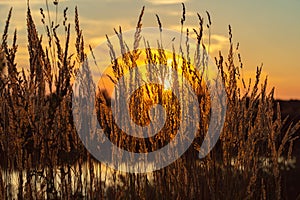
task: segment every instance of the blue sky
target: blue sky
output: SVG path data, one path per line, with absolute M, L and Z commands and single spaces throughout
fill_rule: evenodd
M 234 42 L 240 42 L 240 50 L 244 63 L 245 69 L 244 73 L 246 77 L 250 76 L 255 77 L 255 68 L 262 63 L 264 64 L 264 76 L 268 75 L 269 79 L 269 86 L 276 86 L 276 97 L 285 99 L 296 98 L 300 99 L 300 63 L 298 58 L 300 51 L 300 1 L 296 0 L 282 1 L 284 0 L 246 1 L 230 0 L 224 1 L 185 0 L 187 15 L 186 27 L 193 27 L 197 26 L 197 12 L 204 16 L 206 10 L 210 12 L 213 24 L 212 31 L 212 42 L 213 56 L 219 49 L 226 55 L 228 48 L 228 25 L 231 24 L 234 36 Z M 91 44 L 94 48 L 100 43 L 105 41 L 104 37 L 106 33 L 112 36 L 114 27 L 122 26 L 124 30 L 129 30 L 135 27 L 139 13 L 144 4 L 146 8 L 143 25 L 146 27 L 157 26 L 155 14 L 160 16 L 164 28 L 179 30 L 181 11 L 181 1 L 173 0 L 97 0 L 65 0 L 59 2 L 59 13 L 58 22 L 61 23 L 63 19 L 62 15 L 62 11 L 66 6 L 69 7 L 69 21 L 73 22 L 74 7 L 77 5 L 79 9 L 82 28 L 84 32 L 86 43 Z M 18 57 L 19 63 L 26 65 L 26 59 L 27 55 L 26 50 L 26 0 L 0 0 L 0 27 L 3 30 L 7 14 L 10 7 L 14 6 L 11 28 L 11 34 L 16 27 L 19 33 L 18 38 L 19 50 Z M 31 8 L 41 33 L 44 34 L 40 21 L 39 7 L 45 8 L 45 1 L 41 0 L 30 0 Z M 52 1 L 49 1 L 52 11 L 55 11 Z

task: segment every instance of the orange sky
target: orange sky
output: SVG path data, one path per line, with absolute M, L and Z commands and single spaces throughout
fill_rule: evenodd
M 220 1 L 185 0 L 187 12 L 186 27 L 193 27 L 197 26 L 197 12 L 204 16 L 207 9 L 210 12 L 213 24 L 212 29 L 212 56 L 220 49 L 225 55 L 228 50 L 228 24 L 232 25 L 234 37 L 234 42 L 240 42 L 240 49 L 245 67 L 244 74 L 246 77 L 250 76 L 254 78 L 256 66 L 264 65 L 264 76 L 268 74 L 269 80 L 269 87 L 276 86 L 276 98 L 287 99 L 300 99 L 300 75 L 299 71 L 300 67 L 300 63 L 298 59 L 300 51 L 300 14 L 299 10 L 300 6 L 300 1 L 294 0 L 290 1 L 272 0 L 260 1 L 256 0 L 252 1 L 240 1 L 236 0 Z M 79 8 L 81 24 L 84 31 L 86 43 L 94 47 L 101 43 L 105 42 L 105 34 L 113 35 L 113 28 L 121 25 L 124 30 L 130 30 L 134 28 L 140 11 L 143 5 L 147 6 L 143 23 L 144 27 L 152 27 L 157 25 L 155 14 L 159 14 L 164 28 L 179 30 L 181 14 L 181 1 L 173 0 L 105 0 L 101 1 L 93 0 L 60 0 L 58 10 L 60 14 L 58 17 L 58 23 L 62 23 L 63 19 L 62 11 L 66 6 L 69 7 L 69 21 L 73 22 L 74 7 L 77 5 Z M 26 44 L 26 0 L 0 0 L 0 28 L 4 29 L 4 25 L 9 8 L 13 6 L 14 10 L 10 32 L 12 33 L 15 27 L 18 31 L 18 42 L 19 46 L 18 61 L 22 66 L 26 66 L 27 61 Z M 45 8 L 45 1 L 41 0 L 31 0 L 31 7 L 37 24 L 41 34 L 44 34 L 40 20 L 39 8 Z M 52 16 L 54 16 L 55 9 L 51 1 L 49 1 Z

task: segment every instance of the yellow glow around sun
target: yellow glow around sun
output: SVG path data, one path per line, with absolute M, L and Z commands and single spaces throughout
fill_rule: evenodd
M 195 70 L 195 68 L 192 64 L 187 68 L 190 69 L 183 72 L 183 63 L 188 63 L 182 57 L 178 55 L 174 55 L 172 52 L 164 51 L 165 56 L 166 60 L 166 65 L 171 69 L 160 73 L 156 74 L 157 78 L 159 79 L 162 86 L 163 86 L 163 90 L 167 92 L 171 91 L 175 87 L 179 87 L 182 83 L 182 77 L 189 81 L 193 88 L 199 87 L 199 83 L 194 80 L 194 75 L 190 74 L 190 72 L 197 73 L 198 77 L 200 77 L 200 73 Z M 107 76 L 114 77 L 113 68 L 112 70 L 112 65 L 106 69 L 104 75 L 99 83 L 100 89 L 104 89 L 108 91 L 109 96 L 113 96 L 111 92 L 113 92 L 114 84 Z M 137 67 L 142 68 L 141 66 L 144 66 L 150 64 L 147 61 L 147 55 L 145 50 L 140 50 L 139 58 L 135 60 Z M 123 73 L 125 74 L 129 72 L 129 67 L 123 61 L 121 56 L 118 60 L 119 65 L 123 66 Z M 140 70 L 139 72 L 145 81 L 147 79 L 147 71 Z M 171 72 L 175 67 L 177 72 L 176 78 Z M 152 53 L 158 55 L 159 51 L 155 49 L 151 49 Z M 159 70 L 159 62 L 157 58 L 154 61 Z M 177 66 L 172 66 L 175 64 Z M 117 80 L 117 78 L 114 79 Z

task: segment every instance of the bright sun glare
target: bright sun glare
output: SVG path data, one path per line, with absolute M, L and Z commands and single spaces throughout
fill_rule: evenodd
M 163 78 L 162 83 L 163 81 L 164 90 L 170 90 L 172 86 L 172 77 L 171 73 L 166 73 L 166 76 Z M 167 61 L 167 64 L 170 68 L 172 65 L 173 60 L 171 58 L 170 57 Z
M 171 88 L 171 83 L 172 85 L 171 80 L 167 79 L 165 79 L 164 82 L 164 89 L 166 90 L 170 90 Z

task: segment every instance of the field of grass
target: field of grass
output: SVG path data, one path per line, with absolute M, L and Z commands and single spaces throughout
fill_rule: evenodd
M 41 10 L 42 22 L 46 32 L 40 37 L 28 6 L 27 17 L 29 67 L 28 71 L 16 64 L 17 42 L 17 31 L 10 37 L 9 27 L 12 10 L 9 12 L 0 47 L 0 199 L 217 199 L 286 199 L 286 185 L 284 185 L 282 174 L 287 167 L 286 163 L 292 160 L 292 149 L 300 123 L 289 124 L 287 120 L 281 118 L 280 108 L 273 97 L 274 89 L 267 93 L 267 80 L 260 77 L 262 68 L 258 66 L 256 75 L 252 81 L 244 80 L 240 72 L 243 67 L 241 57 L 238 51 L 238 45 L 233 44 L 231 27 L 229 27 L 230 48 L 226 56 L 220 52 L 219 57 L 215 58 L 226 92 L 227 101 L 226 120 L 219 140 L 211 152 L 204 159 L 199 159 L 198 152 L 208 127 L 210 116 L 210 95 L 204 81 L 203 74 L 196 71 L 189 61 L 191 58 L 201 61 L 205 52 L 184 52 L 174 49 L 170 57 L 159 42 L 154 50 L 141 40 L 143 9 L 138 19 L 135 37 L 135 47 L 121 58 L 114 57 L 114 47 L 107 41 L 110 52 L 113 74 L 110 81 L 116 82 L 130 69 L 136 69 L 140 54 L 145 54 L 144 62 L 158 67 L 156 76 L 164 76 L 159 67 L 172 59 L 172 69 L 180 71 L 189 82 L 197 95 L 201 118 L 197 135 L 191 146 L 177 161 L 162 169 L 152 172 L 139 174 L 118 172 L 98 162 L 87 150 L 78 136 L 73 119 L 72 104 L 74 79 L 80 77 L 89 88 L 97 88 L 91 79 L 91 70 L 85 62 L 89 50 L 84 42 L 84 30 L 80 30 L 79 15 L 76 8 L 74 28 L 68 23 L 67 8 L 63 14 L 64 22 L 58 26 L 49 18 L 46 11 Z M 179 126 L 188 127 L 191 122 L 187 120 L 179 125 L 178 103 L 175 96 L 158 85 L 148 84 L 136 91 L 130 101 L 130 115 L 137 124 L 144 125 L 149 123 L 147 112 L 151 105 L 159 103 L 166 109 L 167 122 L 158 134 L 145 140 L 126 135 L 116 124 L 112 115 L 111 103 L 122 98 L 121 94 L 116 94 L 114 99 L 110 99 L 105 90 L 97 89 L 97 95 L 95 99 L 98 121 L 111 142 L 129 151 L 136 152 L 150 152 L 160 148 L 172 140 Z M 184 31 L 185 8 L 181 19 L 183 46 L 188 46 L 190 34 L 195 33 L 197 37 L 197 48 L 203 45 L 204 26 L 211 27 L 209 13 L 204 18 L 198 14 L 199 24 L 194 30 Z M 88 100 L 88 91 L 82 89 L 76 103 L 81 104 Z M 177 85 L 181 99 L 186 99 L 188 94 L 180 93 L 181 83 L 176 77 L 172 77 Z M 120 45 L 126 48 L 126 43 L 122 39 L 122 32 L 121 28 L 115 32 L 120 37 Z M 89 127 L 83 126 L 78 128 L 90 132 Z M 87 124 L 92 123 L 90 117 L 86 115 Z M 119 116 L 122 120 L 122 110 L 118 110 Z M 75 38 L 75 42 L 70 41 L 71 35 Z M 158 17 L 158 28 L 162 28 Z M 96 139 L 95 135 L 91 133 L 90 137 Z

